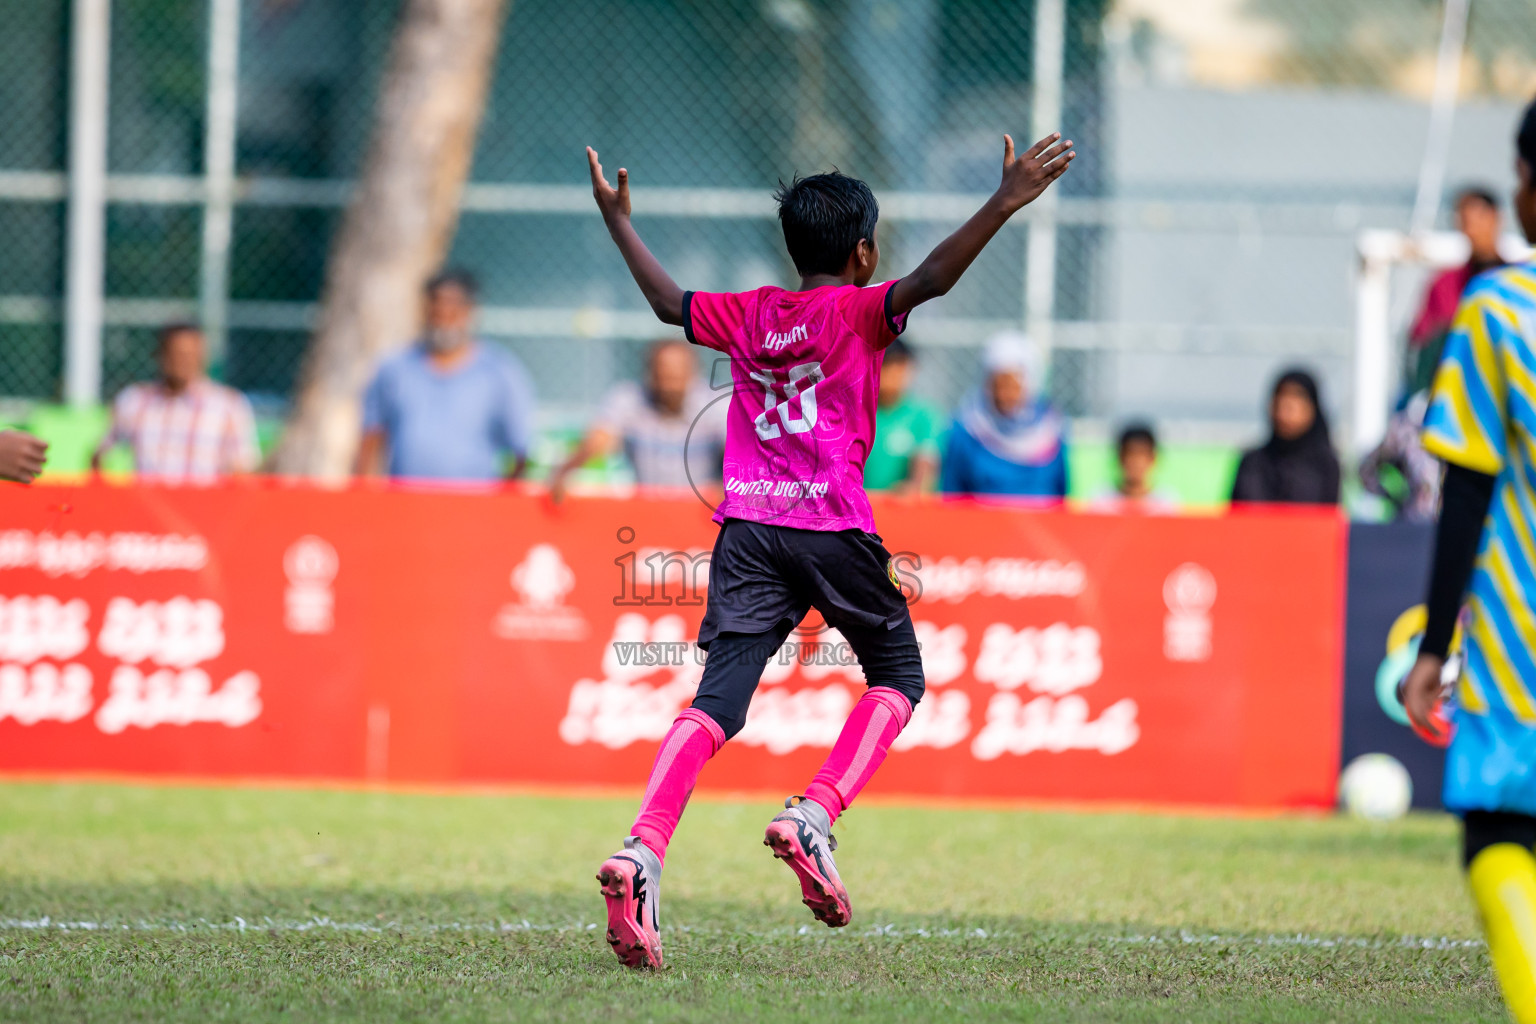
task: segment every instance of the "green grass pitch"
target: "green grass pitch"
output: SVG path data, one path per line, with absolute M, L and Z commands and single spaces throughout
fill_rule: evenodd
M 517 796 L 8 783 L 0 786 L 0 1021 L 315 1021 L 882 1021 L 1501 1021 L 1505 1018 L 1456 864 L 1456 830 L 1450 818 L 1422 815 L 1382 828 L 1336 818 L 1254 818 L 857 806 L 839 826 L 839 860 L 854 901 L 854 924 L 834 933 L 810 919 L 791 876 L 759 842 L 773 805 L 696 799 L 671 848 L 662 906 L 668 970 L 636 974 L 620 969 L 604 942 L 594 869 L 622 838 L 634 801 Z

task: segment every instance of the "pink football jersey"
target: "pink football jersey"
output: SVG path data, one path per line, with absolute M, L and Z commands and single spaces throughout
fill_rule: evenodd
M 863 470 L 874 435 L 879 374 L 885 348 L 905 327 L 906 316 L 890 317 L 887 304 L 894 281 L 872 287 L 826 286 L 798 293 L 771 286 L 744 293 L 687 293 L 682 310 L 688 340 L 730 355 L 733 384 L 729 407 L 723 470 L 724 498 L 713 517 L 717 523 L 733 518 L 804 529 L 831 531 L 855 528 L 874 532 L 872 512 L 863 487 Z

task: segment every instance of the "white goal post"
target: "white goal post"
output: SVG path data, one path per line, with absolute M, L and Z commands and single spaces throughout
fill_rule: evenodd
M 1461 265 L 1469 258 L 1469 243 L 1459 232 L 1439 231 L 1414 235 L 1396 230 L 1370 229 L 1359 232 L 1355 243 L 1360 267 L 1356 283 L 1353 411 L 1351 445 L 1358 456 L 1372 449 L 1383 438 L 1401 375 L 1396 357 L 1407 325 L 1396 318 L 1392 300 L 1392 275 L 1398 268 L 1414 266 L 1437 270 Z M 1533 250 L 1524 240 L 1508 234 L 1500 242 L 1501 254 L 1510 261 L 1526 260 Z

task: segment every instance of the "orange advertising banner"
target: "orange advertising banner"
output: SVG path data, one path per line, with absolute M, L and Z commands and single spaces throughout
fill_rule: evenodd
M 265 483 L 213 489 L 8 487 L 0 497 L 0 770 L 515 784 L 641 786 L 660 736 L 693 695 L 704 661 L 692 642 L 704 609 L 713 523 L 693 495 L 572 499 L 555 508 L 542 495 L 361 488 L 338 492 Z M 1345 524 L 1330 512 L 1270 511 L 1207 518 L 1089 515 L 952 502 L 885 503 L 875 513 L 922 640 L 928 693 L 869 792 L 894 795 L 1101 800 L 1279 807 L 1332 805 L 1340 744 Z M 703 774 L 703 788 L 799 792 L 815 772 L 864 683 L 842 639 L 813 613 L 768 665 L 745 727 Z

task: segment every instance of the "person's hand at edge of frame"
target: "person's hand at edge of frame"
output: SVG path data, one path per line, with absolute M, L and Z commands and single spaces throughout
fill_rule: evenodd
M 548 503 L 553 506 L 563 505 L 569 495 L 568 473 L 557 470 L 550 477 L 546 495 Z
M 0 430 L 0 479 L 29 484 L 41 473 L 46 462 L 48 443 L 21 430 Z
M 886 493 L 888 500 L 896 504 L 907 506 L 917 505 L 929 503 L 935 499 L 935 495 L 912 480 L 904 480 L 890 487 Z

